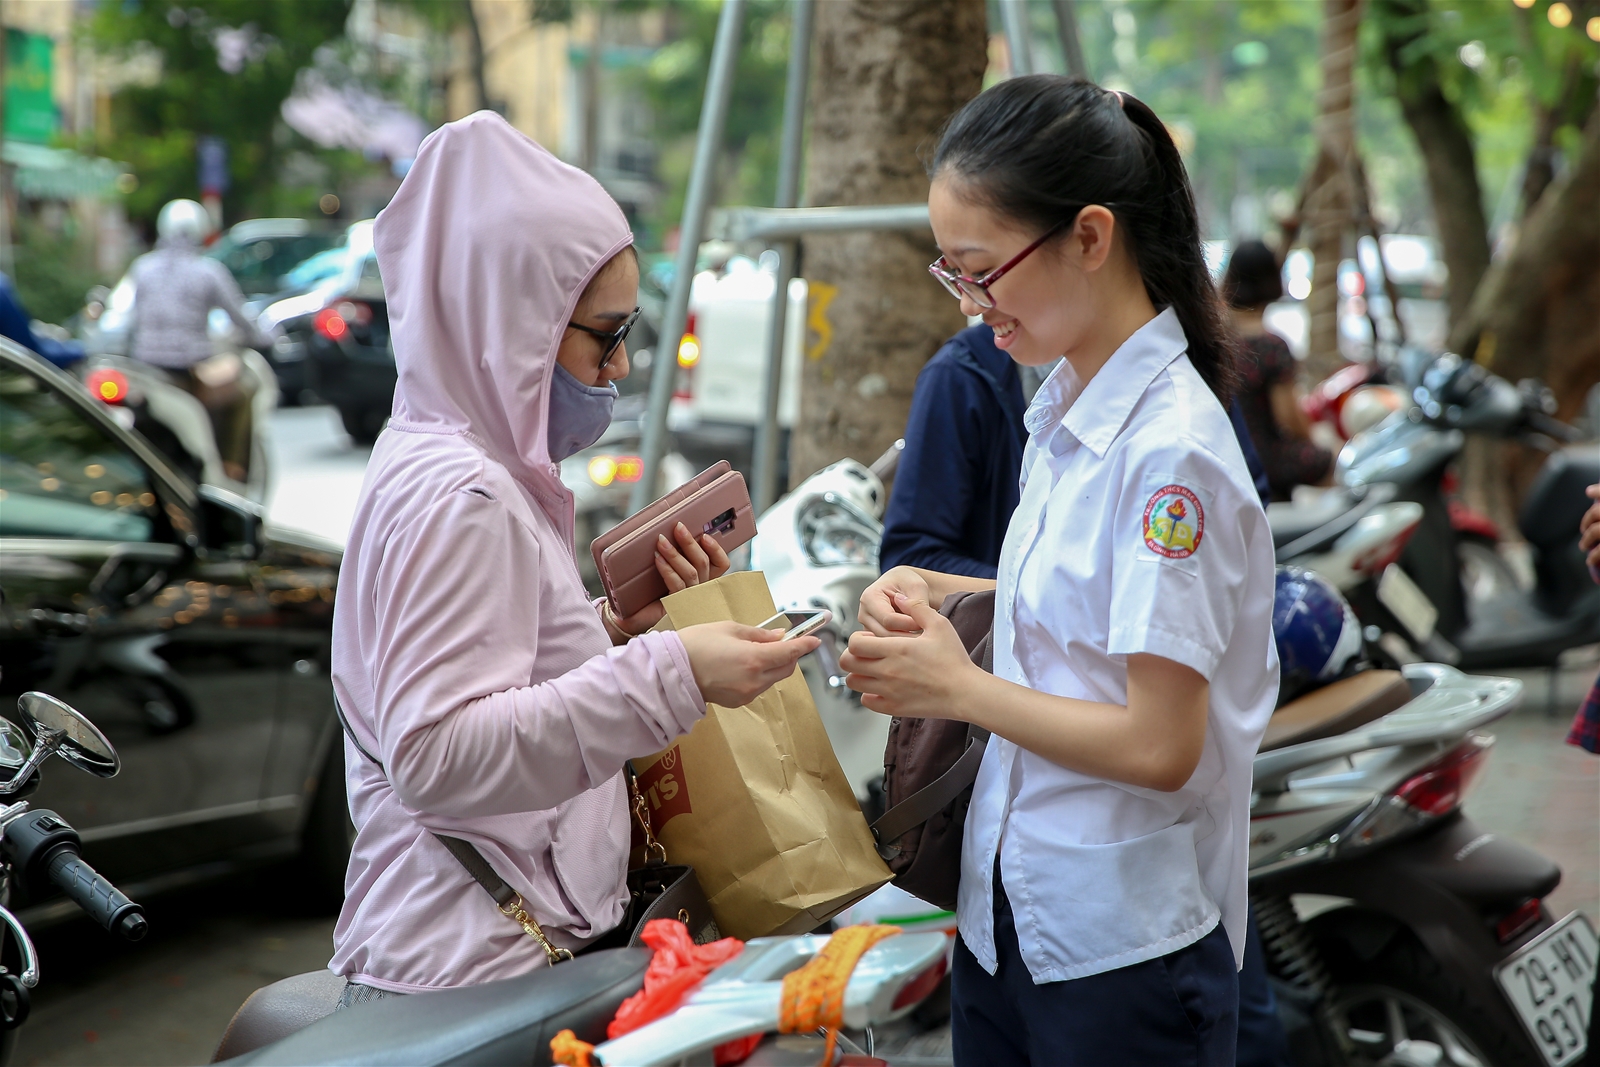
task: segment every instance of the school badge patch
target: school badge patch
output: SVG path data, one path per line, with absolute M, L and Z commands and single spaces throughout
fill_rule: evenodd
M 1143 535 L 1145 544 L 1158 555 L 1172 559 L 1185 559 L 1196 552 L 1202 540 L 1204 528 L 1203 508 L 1197 495 L 1185 486 L 1170 484 L 1159 488 L 1149 499 L 1143 513 Z

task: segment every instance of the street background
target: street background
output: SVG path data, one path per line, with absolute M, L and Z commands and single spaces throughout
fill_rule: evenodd
M 287 976 L 325 966 L 332 951 L 333 916 L 296 914 L 295 887 L 276 871 L 266 871 L 152 901 L 148 908 L 152 933 L 146 941 L 130 946 L 118 943 L 85 920 L 42 931 L 36 938 L 44 973 L 19 1050 L 19 1062 L 32 1065 L 112 1065 L 206 1063 L 235 1009 L 257 987 Z M 1506 672 L 1525 681 L 1525 700 L 1520 710 L 1491 728 L 1497 740 L 1488 770 L 1465 809 L 1487 829 L 1518 841 L 1554 859 L 1563 869 L 1563 881 L 1545 903 L 1557 917 L 1577 908 L 1594 917 L 1600 910 L 1600 761 L 1562 742 L 1571 717 L 1600 666 L 1591 655 L 1558 674 L 1553 704 L 1547 672 Z M 278 482 L 271 498 L 271 518 L 343 542 L 369 450 L 352 444 L 329 407 L 281 410 L 272 424 Z M 947 1030 L 917 1040 L 915 1054 L 892 1058 L 908 1067 L 936 1058 Z

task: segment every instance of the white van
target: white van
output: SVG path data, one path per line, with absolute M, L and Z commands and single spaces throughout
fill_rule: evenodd
M 734 256 L 721 274 L 704 270 L 695 277 L 691 290 L 688 327 L 677 352 L 681 372 L 669 416 L 669 427 L 676 432 L 721 428 L 743 428 L 752 434 L 761 420 L 766 394 L 766 372 L 775 272 L 743 256 Z M 795 278 L 789 285 L 782 378 L 778 415 L 780 428 L 790 429 L 798 417 L 801 358 L 806 336 L 807 283 Z

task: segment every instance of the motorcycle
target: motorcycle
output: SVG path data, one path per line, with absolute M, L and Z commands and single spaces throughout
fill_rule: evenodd
M 138 432 L 196 483 L 213 484 L 259 503 L 265 503 L 270 485 L 270 459 L 266 438 L 269 422 L 278 402 L 278 384 L 268 361 L 253 349 L 243 348 L 207 360 L 226 381 L 219 381 L 219 387 L 240 389 L 249 398 L 251 421 L 250 457 L 244 482 L 231 478 L 225 469 L 207 408 L 193 394 L 173 384 L 162 369 L 124 356 L 103 353 L 90 355 L 78 367 L 85 388 L 126 428 Z
M 1584 488 L 1600 479 L 1600 448 L 1576 429 L 1555 419 L 1549 390 L 1530 380 L 1516 386 L 1453 354 L 1430 355 L 1403 351 L 1400 366 L 1414 405 L 1351 439 L 1337 458 L 1338 481 L 1352 490 L 1387 482 L 1398 487 L 1397 498 L 1421 504 L 1423 516 L 1399 563 L 1406 580 L 1378 588 L 1379 599 L 1401 625 L 1398 629 L 1433 657 L 1469 670 L 1555 665 L 1566 650 L 1600 641 L 1600 589 L 1589 578 L 1583 554 L 1578 547 L 1578 523 L 1588 504 Z M 1464 523 L 1459 503 L 1451 498 L 1451 463 L 1461 453 L 1468 432 L 1519 441 L 1548 453 L 1519 515 L 1519 527 L 1533 554 L 1534 587 L 1526 591 L 1496 549 L 1496 530 Z
M 1479 828 L 1460 807 L 1486 768 L 1494 737 L 1479 731 L 1519 705 L 1523 686 L 1516 680 L 1468 676 L 1443 664 L 1411 664 L 1396 672 L 1366 670 L 1279 708 L 1255 761 L 1250 836 L 1250 886 L 1268 962 L 1297 1063 L 1309 1064 L 1451 1065 L 1573 1063 L 1583 1055 L 1590 993 L 1600 952 L 1592 924 L 1580 911 L 1556 920 L 1542 902 L 1560 880 L 1560 869 L 1545 857 Z
M 0 897 L 0 987 L 0 1067 L 11 1062 L 20 1029 L 30 1012 L 30 992 L 41 979 L 36 950 L 25 928 L 8 909 L 13 880 L 27 886 L 34 899 L 58 889 L 107 930 L 131 941 L 141 940 L 149 930 L 142 909 L 80 858 L 81 844 L 78 832 L 56 813 L 47 809 L 30 810 L 26 798 L 38 788 L 43 764 L 53 755 L 82 770 L 103 779 L 116 775 L 121 764 L 113 746 L 90 721 L 68 705 L 44 693 L 30 692 L 21 695 L 15 719 L 0 717 L 0 803 Z M 12 962 L 21 967 L 15 973 L 6 965 Z

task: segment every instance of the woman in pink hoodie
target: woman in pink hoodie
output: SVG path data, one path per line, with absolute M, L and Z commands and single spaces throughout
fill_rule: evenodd
M 621 769 L 626 759 L 662 749 L 704 715 L 706 701 L 742 705 L 788 673 L 816 640 L 779 642 L 778 633 L 726 623 L 646 634 L 662 612 L 658 604 L 620 622 L 587 599 L 574 562 L 573 499 L 560 480 L 558 461 L 593 442 L 609 421 L 611 382 L 628 372 L 626 346 L 614 335 L 635 309 L 638 271 L 629 228 L 616 204 L 590 176 L 561 162 L 492 113 L 481 112 L 434 132 L 374 229 L 399 370 L 391 420 L 373 452 L 344 558 L 333 633 L 332 681 L 355 738 L 382 768 L 345 742 L 349 805 L 357 829 L 330 969 L 348 980 L 344 1002 L 507 979 L 546 964 L 543 947 L 503 913 L 433 833 L 468 840 L 516 892 L 556 946 L 577 949 L 619 925 L 630 834 Z M 680 526 L 678 547 L 662 540 L 656 563 L 675 590 L 724 571 L 728 561 L 713 544 L 704 549 Z

